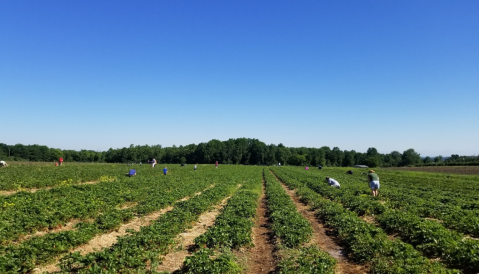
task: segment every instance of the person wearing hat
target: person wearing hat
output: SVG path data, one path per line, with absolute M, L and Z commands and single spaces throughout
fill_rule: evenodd
M 374 170 L 369 170 L 368 176 L 369 184 L 369 185 L 372 191 L 372 196 L 374 197 L 378 196 L 378 190 L 380 186 L 379 179 L 378 175 L 376 174 Z

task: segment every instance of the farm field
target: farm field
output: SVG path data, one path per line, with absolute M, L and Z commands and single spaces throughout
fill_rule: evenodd
M 197 172 L 190 166 L 168 165 L 168 175 L 163 175 L 164 163 L 155 167 L 134 165 L 138 175 L 130 178 L 125 175 L 131 167 L 118 164 L 70 164 L 55 168 L 50 164 L 14 165 L 0 170 L 0 228 L 0 273 L 271 273 L 410 273 L 479 273 L 479 203 L 476 198 L 479 191 L 479 176 L 377 169 L 381 184 L 379 197 L 371 197 L 364 169 L 353 169 L 354 175 L 346 174 L 347 168 L 305 169 L 301 167 L 275 167 L 220 165 L 199 165 Z M 336 179 L 342 184 L 340 190 L 323 183 L 326 175 Z
M 475 175 L 479 175 L 479 166 L 425 166 L 423 167 L 397 167 L 387 168 L 389 170 L 414 171 L 419 172 L 426 172 L 443 173 L 460 174 Z

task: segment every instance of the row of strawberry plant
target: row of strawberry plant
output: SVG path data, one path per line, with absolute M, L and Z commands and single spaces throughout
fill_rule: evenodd
M 429 217 L 439 219 L 445 227 L 476 237 L 479 236 L 479 210 L 471 210 L 463 209 L 458 206 L 446 204 L 439 198 L 435 197 L 441 188 L 436 187 L 436 193 L 427 193 L 428 199 L 418 197 L 424 191 L 418 191 L 412 192 L 408 189 L 413 187 L 407 183 L 407 177 L 403 178 L 404 183 L 393 183 L 396 181 L 381 180 L 382 187 L 380 191 L 381 196 L 373 198 L 366 195 L 360 195 L 367 193 L 366 177 L 363 175 L 346 175 L 343 169 L 328 169 L 320 171 L 305 172 L 301 172 L 297 169 L 287 168 L 283 168 L 278 172 L 284 172 L 292 176 L 297 176 L 294 174 L 301 174 L 302 178 L 309 186 L 322 195 L 340 202 L 350 209 L 361 215 L 366 214 L 379 214 L 385 211 L 386 208 L 399 209 L 403 211 L 413 213 L 423 217 Z M 331 187 L 321 182 L 325 175 L 333 176 L 339 180 L 343 186 L 340 190 Z M 429 189 L 426 185 L 424 189 Z M 463 199 L 467 200 L 465 196 Z
M 310 223 L 298 212 L 294 203 L 281 186 L 270 173 L 265 172 L 266 190 L 266 194 L 268 201 L 268 209 L 270 213 L 271 227 L 275 236 L 280 239 L 282 244 L 288 247 L 296 247 L 304 243 L 308 242 L 312 234 L 312 228 Z
M 197 247 L 223 248 L 224 247 L 236 249 L 243 246 L 247 246 L 252 244 L 251 234 L 254 223 L 253 219 L 257 209 L 261 192 L 261 179 L 259 175 L 257 178 L 253 178 L 246 180 L 240 190 L 231 198 L 221 214 L 217 217 L 213 226 L 207 230 L 208 231 L 194 240 Z
M 114 164 L 78 164 L 70 163 L 63 166 L 55 166 L 51 164 L 41 165 L 34 165 L 30 166 L 26 165 L 13 165 L 6 168 L 0 169 L 0 190 L 17 190 L 35 188 L 50 187 L 98 180 L 102 177 L 117 177 L 124 176 L 128 171 L 128 167 L 124 165 Z
M 73 248 L 86 243 L 91 240 L 94 236 L 101 234 L 106 233 L 118 228 L 121 224 L 129 221 L 135 216 L 140 217 L 152 212 L 163 208 L 186 196 L 189 196 L 209 186 L 210 182 L 205 181 L 201 183 L 185 183 L 181 186 L 167 192 L 163 190 L 162 191 L 150 189 L 155 194 L 142 201 L 141 201 L 134 207 L 122 210 L 113 208 L 106 210 L 95 218 L 93 222 L 84 221 L 77 224 L 74 230 L 51 233 L 41 236 L 33 237 L 19 244 L 15 244 L 3 245 L 0 250 L 0 269 L 2 273 L 16 273 L 29 272 L 37 265 L 46 263 L 50 261 L 55 257 L 66 253 Z
M 471 210 L 463 209 L 458 206 L 447 204 L 441 201 L 433 200 L 434 201 L 428 200 L 414 196 L 401 189 L 393 189 L 384 191 L 383 195 L 386 200 L 387 198 L 389 207 L 412 213 L 424 217 L 435 218 L 442 221 L 442 224 L 446 227 L 475 237 L 479 237 L 479 210 L 475 209 Z
M 60 226 L 73 219 L 78 219 L 82 220 L 96 218 L 100 215 L 109 212 L 126 203 L 138 203 L 133 213 L 143 213 L 148 211 L 148 207 L 158 207 L 152 202 L 156 201 L 158 195 L 162 196 L 182 186 L 171 177 L 149 175 L 151 176 L 136 176 L 131 178 L 123 177 L 111 182 L 106 182 L 90 185 L 76 185 L 60 187 L 48 190 L 38 191 L 34 193 L 22 192 L 9 196 L 0 198 L 0 203 L 4 205 L 0 210 L 0 243 L 17 240 L 20 236 L 44 229 L 50 229 Z M 196 181 L 202 185 L 207 184 L 207 178 L 198 178 L 191 175 L 182 177 L 182 184 L 192 184 Z
M 479 241 L 465 238 L 463 234 L 448 230 L 443 226 L 437 222 L 423 219 L 411 213 L 394 210 L 388 210 L 377 217 L 379 224 L 387 231 L 391 233 L 397 233 L 403 240 L 412 244 L 416 249 L 433 258 L 440 258 L 443 263 L 449 266 L 471 272 L 477 273 L 479 270 Z
M 275 169 L 275 172 L 281 180 L 291 187 L 296 188 L 298 193 L 303 201 L 311 205 L 316 211 L 317 216 L 327 224 L 335 233 L 341 245 L 345 247 L 345 250 L 350 258 L 359 263 L 371 263 L 370 269 L 372 273 L 461 273 L 457 270 L 453 270 L 447 269 L 438 262 L 432 262 L 424 257 L 410 245 L 397 240 L 390 240 L 387 235 L 379 228 L 362 220 L 354 213 L 346 209 L 339 203 L 326 199 L 305 185 L 301 180 L 297 180 L 289 177 Z
M 307 186 L 323 196 L 335 201 L 342 203 L 348 209 L 355 212 L 359 215 L 373 215 L 382 213 L 386 208 L 381 202 L 368 195 L 359 195 L 364 193 L 361 191 L 367 184 L 356 183 L 357 177 L 345 175 L 341 170 L 341 174 L 336 174 L 330 171 L 326 174 L 335 178 L 338 178 L 341 183 L 341 189 L 334 188 L 327 184 L 325 182 L 323 173 L 320 174 L 312 172 L 301 172 L 297 169 L 283 168 L 273 169 L 276 175 L 282 178 L 282 176 L 287 176 L 290 178 L 300 178 Z
M 200 195 L 176 204 L 173 210 L 163 215 L 150 226 L 142 227 L 140 231 L 136 232 L 131 231 L 131 235 L 119 238 L 117 243 L 110 248 L 83 256 L 78 253 L 74 253 L 64 257 L 60 264 L 62 272 L 69 273 L 73 272 L 80 273 L 137 273 L 149 271 L 153 272 L 161 261 L 159 255 L 167 253 L 174 241 L 177 235 L 198 219 L 199 215 L 209 209 L 214 205 L 232 193 L 236 188 L 237 182 L 232 180 L 224 183 L 215 185 L 215 187 L 207 190 Z
M 410 243 L 418 250 L 424 253 L 426 256 L 434 258 L 441 258 L 441 261 L 448 266 L 461 269 L 468 271 L 474 271 L 479 269 L 479 245 L 478 241 L 470 239 L 464 239 L 464 235 L 460 233 L 446 229 L 443 225 L 436 222 L 423 219 L 409 212 L 390 210 L 375 201 L 370 201 L 371 205 L 376 213 L 382 213 L 377 218 L 382 227 L 387 231 L 393 233 L 398 233 L 404 241 Z M 314 191 L 341 203 L 345 207 L 358 213 L 358 205 L 357 201 L 363 197 L 357 197 L 346 194 L 341 194 L 340 190 L 334 189 L 324 185 L 316 183 L 304 178 L 302 181 Z M 284 169 L 279 171 L 280 174 Z
M 234 175 L 243 174 L 242 170 L 223 169 L 219 171 L 212 168 L 208 171 L 204 171 L 201 176 L 189 176 L 187 171 L 175 173 L 175 176 L 160 177 L 155 179 L 162 179 L 160 183 L 153 181 L 141 176 L 125 179 L 131 186 L 126 190 L 120 187 L 110 189 L 105 194 L 110 196 L 119 192 L 125 192 L 129 195 L 135 190 L 143 190 L 143 199 L 138 201 L 136 206 L 122 210 L 115 208 L 107 208 L 94 219 L 93 223 L 86 221 L 82 222 L 76 226 L 75 230 L 49 234 L 39 237 L 34 237 L 18 245 L 12 244 L 0 246 L 0 270 L 18 272 L 30 271 L 35 264 L 42 264 L 50 261 L 55 256 L 66 253 L 69 249 L 89 241 L 93 236 L 116 229 L 121 223 L 129 220 L 134 216 L 142 216 L 156 210 L 163 208 L 181 198 L 192 195 L 196 192 L 200 191 L 213 184 L 229 179 Z M 76 188 L 82 188 L 86 186 L 72 186 Z
M 280 239 L 280 247 L 281 261 L 278 266 L 279 273 L 324 273 L 333 274 L 336 264 L 336 260 L 320 249 L 316 245 L 306 246 L 301 246 L 308 242 L 312 233 L 312 229 L 311 225 L 297 210 L 295 205 L 280 184 L 268 170 L 264 174 L 266 189 L 266 194 L 268 201 L 268 209 L 270 214 L 271 226 L 274 235 Z
M 427 199 L 432 198 L 438 201 L 458 206 L 464 209 L 479 209 L 479 202 L 475 199 L 475 195 L 479 192 L 479 186 L 477 183 L 479 176 L 475 175 L 465 175 L 424 172 L 412 172 L 398 171 L 382 170 L 381 178 L 390 182 L 397 188 L 411 193 L 415 193 L 415 196 L 421 197 Z M 427 195 L 427 194 L 433 193 L 432 197 Z
M 466 175 L 455 175 L 413 172 L 392 172 L 384 171 L 382 179 L 387 180 L 390 184 L 388 188 L 382 191 L 382 195 L 388 202 L 389 207 L 417 214 L 423 217 L 435 218 L 441 220 L 443 225 L 448 228 L 477 237 L 479 237 L 479 202 L 476 198 L 479 191 L 477 183 L 478 176 Z
M 259 203 L 259 198 L 262 192 L 261 175 L 261 170 L 255 167 L 254 172 L 250 172 L 249 179 L 243 182 L 239 191 L 230 199 L 220 215 L 216 219 L 214 225 L 210 228 L 206 232 L 195 239 L 196 248 L 200 248 L 195 253 L 185 259 L 182 273 L 239 273 L 242 271 L 236 262 L 237 260 L 230 249 L 237 249 L 244 246 L 252 246 L 252 228 L 254 224 L 253 220 Z

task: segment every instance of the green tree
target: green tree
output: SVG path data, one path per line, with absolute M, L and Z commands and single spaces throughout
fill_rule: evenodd
M 442 155 L 438 155 L 440 156 L 436 156 L 434 159 L 434 161 L 436 165 L 441 163 L 443 162 L 443 158 Z
M 366 158 L 364 162 L 368 167 L 375 167 L 379 166 L 379 162 L 378 158 L 373 156 L 370 156 Z
M 376 148 L 372 147 L 370 149 L 369 147 L 366 153 L 366 162 L 370 163 L 365 165 L 372 167 L 380 166 L 382 163 L 381 155 L 379 154 Z M 374 163 L 375 165 L 373 166 L 372 164 Z
M 353 149 L 352 151 L 344 151 L 344 157 L 342 165 L 346 167 L 349 166 L 353 166 L 355 164 L 354 159 L 354 157 L 356 153 Z
M 405 166 L 412 166 L 417 165 L 421 163 L 421 158 L 419 153 L 415 152 L 415 150 L 411 148 L 403 152 L 402 157 L 402 165 Z
M 278 146 L 276 153 L 276 157 L 275 157 L 279 164 L 280 162 L 281 164 L 282 165 L 286 165 L 291 153 L 289 149 L 285 147 L 281 142 Z
M 428 156 L 423 159 L 424 164 L 428 165 L 426 164 L 430 164 L 434 161 Z

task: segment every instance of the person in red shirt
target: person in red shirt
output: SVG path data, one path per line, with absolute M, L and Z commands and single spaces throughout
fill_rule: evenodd
M 62 165 L 63 159 L 61 156 L 59 159 L 60 167 Z
M 218 161 L 215 162 L 215 167 L 218 168 Z

